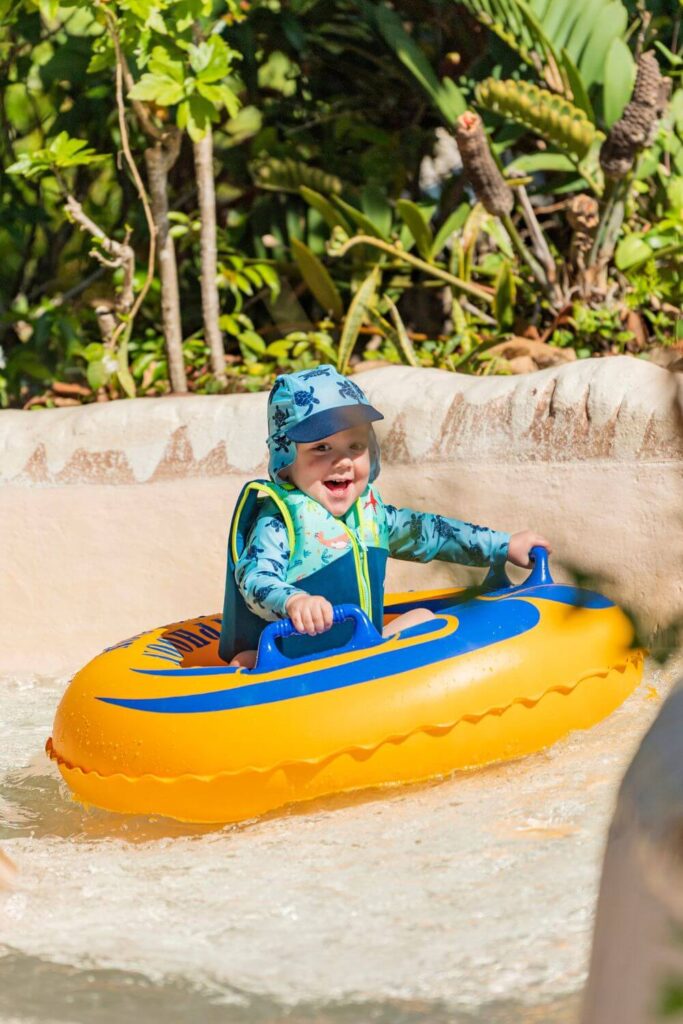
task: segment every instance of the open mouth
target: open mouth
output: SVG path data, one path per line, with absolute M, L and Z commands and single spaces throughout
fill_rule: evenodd
M 329 479 L 324 481 L 324 485 L 331 493 L 339 495 L 345 495 L 348 491 L 351 485 L 352 481 L 348 479 L 344 480 L 337 480 Z

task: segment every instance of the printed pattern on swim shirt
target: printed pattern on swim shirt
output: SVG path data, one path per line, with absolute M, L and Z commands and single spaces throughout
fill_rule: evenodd
M 502 563 L 506 560 L 510 534 L 436 514 L 385 504 L 390 557 L 424 563 L 436 559 L 471 566 L 485 566 Z M 286 617 L 285 606 L 292 595 L 307 592 L 291 583 L 290 548 L 284 520 L 273 501 L 268 499 L 264 504 L 249 534 L 245 548 L 235 568 L 235 579 L 247 606 L 254 613 L 269 622 Z M 321 568 L 335 556 L 322 542 L 316 551 L 317 568 Z M 350 509 L 343 521 L 352 514 Z

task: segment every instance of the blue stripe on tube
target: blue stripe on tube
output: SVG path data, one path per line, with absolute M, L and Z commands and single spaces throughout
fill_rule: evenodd
M 96 699 L 112 705 L 133 710 L 166 714 L 208 713 L 256 706 L 298 698 L 362 684 L 379 678 L 395 676 L 497 644 L 530 631 L 539 623 L 540 613 L 534 605 L 518 599 L 503 601 L 475 601 L 454 609 L 459 621 L 458 630 L 446 636 L 432 638 L 426 633 L 424 642 L 384 653 L 378 648 L 367 658 L 344 664 L 334 665 L 320 672 L 310 671 L 298 676 L 279 678 L 218 691 L 152 698 L 126 698 L 100 697 Z M 234 670 L 215 668 L 156 670 L 142 670 L 141 674 L 171 678 L 175 681 L 184 676 L 193 677 L 229 673 L 234 679 Z

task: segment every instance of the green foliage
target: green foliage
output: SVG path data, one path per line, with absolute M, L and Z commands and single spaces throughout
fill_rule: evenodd
M 420 255 L 425 259 L 429 259 L 432 253 L 434 244 L 433 234 L 427 217 L 417 204 L 405 199 L 399 199 L 396 205 L 397 211 L 405 223 L 416 244 Z
M 342 182 L 338 177 L 291 158 L 283 159 L 272 158 L 260 160 L 252 166 L 255 181 L 260 188 L 281 192 L 299 193 L 303 189 L 331 194 L 342 193 Z
M 343 311 L 343 304 L 341 296 L 330 275 L 325 267 L 308 246 L 294 238 L 291 243 L 294 257 L 303 278 L 323 310 L 336 318 L 341 318 Z
M 29 180 L 35 180 L 45 174 L 82 166 L 91 166 L 107 159 L 106 155 L 99 154 L 84 141 L 70 138 L 66 131 L 62 131 L 44 147 L 30 152 L 23 152 L 18 159 L 6 169 L 6 173 L 22 176 Z
M 516 293 L 516 287 L 510 262 L 502 260 L 495 283 L 494 313 L 500 328 L 504 331 L 510 331 L 513 327 Z
M 367 318 L 369 310 L 374 304 L 378 278 L 378 272 L 377 267 L 373 267 L 354 295 L 345 320 L 339 343 L 337 358 L 337 367 L 340 373 L 345 373 L 348 368 L 350 359 L 357 341 L 360 330 Z
M 574 302 L 570 316 L 565 319 L 566 327 L 556 329 L 550 339 L 550 343 L 562 347 L 569 345 L 575 348 L 579 358 L 586 358 L 596 353 L 605 353 L 616 354 L 623 353 L 633 338 L 632 332 L 624 328 L 622 311 L 616 306 L 609 306 L 593 309 L 580 302 Z
M 215 391 L 200 309 L 199 221 L 191 142 L 213 125 L 218 224 L 217 277 L 229 389 L 266 387 L 278 370 L 308 368 L 325 359 L 352 368 L 356 360 L 382 360 L 480 373 L 499 372 L 502 365 L 486 352 L 508 332 L 530 325 L 557 344 L 572 344 L 581 355 L 637 349 L 625 325 L 629 311 L 638 313 L 651 343 L 672 343 L 681 304 L 681 184 L 683 177 L 683 89 L 677 89 L 654 142 L 643 153 L 624 204 L 625 220 L 605 282 L 580 294 L 567 258 L 573 236 L 566 217 L 567 196 L 581 187 L 601 197 L 596 150 L 631 94 L 634 42 L 641 28 L 637 6 L 610 0 L 465 0 L 470 13 L 495 31 L 476 34 L 453 0 L 436 5 L 354 0 L 253 0 L 247 9 L 236 0 L 96 0 L 90 5 L 19 0 L 0 15 L 0 59 L 3 69 L 0 118 L 0 260 L 0 404 L 53 404 L 61 398 L 52 385 L 80 386 L 79 399 L 163 394 L 169 387 L 156 277 L 124 345 L 107 348 L 94 310 L 115 305 L 122 289 L 121 268 L 98 267 L 89 255 L 93 240 L 65 215 L 62 190 L 67 187 L 110 239 L 129 238 L 138 262 L 133 291 L 140 294 L 149 236 L 136 186 L 119 158 L 122 147 L 113 83 L 117 40 L 128 67 L 124 88 L 131 149 L 145 181 L 145 150 L 154 144 L 140 116 L 145 115 L 160 135 L 177 126 L 184 132 L 178 162 L 169 172 L 168 203 L 178 266 L 184 357 L 191 390 Z M 551 290 L 540 287 L 514 236 L 529 249 L 533 241 L 517 206 L 508 226 L 473 203 L 459 173 L 446 170 L 427 185 L 423 165 L 434 156 L 438 125 L 448 127 L 479 95 L 493 152 L 510 174 L 523 175 L 557 271 L 558 287 L 570 293 L 571 316 L 559 316 Z M 661 0 L 646 0 L 653 18 L 643 40 L 678 84 L 683 66 L 672 13 Z
M 176 118 L 178 127 L 187 131 L 193 141 L 201 140 L 211 122 L 219 122 L 221 110 L 225 109 L 231 117 L 237 116 L 239 101 L 233 89 L 225 80 L 231 70 L 232 61 L 239 55 L 229 48 L 221 37 L 213 34 L 209 40 L 198 43 L 185 43 L 178 36 L 174 41 L 176 46 L 158 45 L 152 48 L 147 65 L 148 69 L 129 91 L 129 99 L 155 103 L 159 107 L 177 107 Z
M 636 270 L 655 258 L 660 265 L 668 263 L 673 271 L 677 271 L 680 265 L 680 255 L 683 250 L 683 218 L 680 210 L 671 207 L 671 215 L 663 217 L 646 230 L 625 235 L 619 243 L 616 250 L 615 261 L 618 268 L 625 272 Z M 679 179 L 678 184 L 683 187 L 683 179 Z
M 661 994 L 658 1009 L 658 1014 L 661 1019 L 678 1018 L 683 1014 L 683 983 L 679 981 L 670 981 L 665 986 Z
M 626 42 L 621 37 L 615 37 L 612 42 L 607 52 L 605 63 L 605 75 L 603 93 L 603 115 L 606 126 L 611 127 L 621 116 L 631 96 L 635 79 L 635 65 L 630 51 Z
M 589 91 L 595 86 L 608 81 L 607 69 L 616 67 L 627 81 L 633 80 L 633 58 L 622 48 L 614 49 L 615 40 L 623 41 L 628 27 L 628 13 L 621 0 L 509 0 L 462 0 L 469 11 L 494 32 L 532 68 L 543 77 L 547 85 L 582 106 L 586 103 Z
M 131 398 L 136 396 L 136 386 L 128 365 L 128 347 L 125 343 L 115 352 L 101 343 L 92 342 L 78 351 L 78 355 L 85 360 L 87 365 L 86 372 L 86 381 L 94 393 L 105 387 L 115 388 L 120 385 L 122 393 Z
M 570 102 L 530 82 L 509 80 L 503 81 L 490 78 L 479 84 L 476 93 L 478 103 L 486 109 L 508 117 L 527 128 L 557 148 L 565 155 L 577 163 L 587 155 L 592 146 L 604 139 L 583 111 Z
M 412 366 L 419 366 L 420 364 L 416 354 L 414 346 L 397 307 L 391 299 L 387 296 L 386 300 L 389 306 L 389 313 L 394 325 L 397 346 L 405 358 L 406 362 Z
M 231 251 L 224 243 L 219 245 L 219 258 L 217 264 L 217 281 L 219 292 L 224 292 L 230 295 L 232 300 L 232 311 L 236 313 L 241 312 L 246 299 L 252 298 L 259 293 L 268 293 L 271 299 L 277 298 L 280 290 L 280 280 L 272 266 L 264 262 L 256 261 L 248 261 L 241 254 Z
M 536 70 L 541 70 L 548 83 L 559 89 L 569 89 L 566 75 L 561 68 L 559 58 L 548 31 L 543 28 L 532 8 L 521 0 L 463 0 L 464 5 L 474 17 L 489 28 L 528 64 Z M 567 10 L 575 5 L 563 1 L 555 5 L 565 23 Z
M 451 79 L 445 78 L 440 81 L 423 52 L 403 26 L 403 21 L 397 12 L 381 3 L 373 3 L 368 0 L 359 0 L 359 6 L 367 19 L 378 31 L 384 41 L 396 55 L 398 59 L 418 83 L 440 113 L 449 127 L 466 108 L 466 101 L 461 91 Z

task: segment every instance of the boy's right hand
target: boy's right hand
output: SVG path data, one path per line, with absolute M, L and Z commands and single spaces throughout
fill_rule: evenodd
M 333 605 L 323 597 L 304 594 L 296 594 L 289 598 L 285 605 L 285 612 L 290 618 L 297 632 L 313 636 L 329 630 L 333 624 Z

